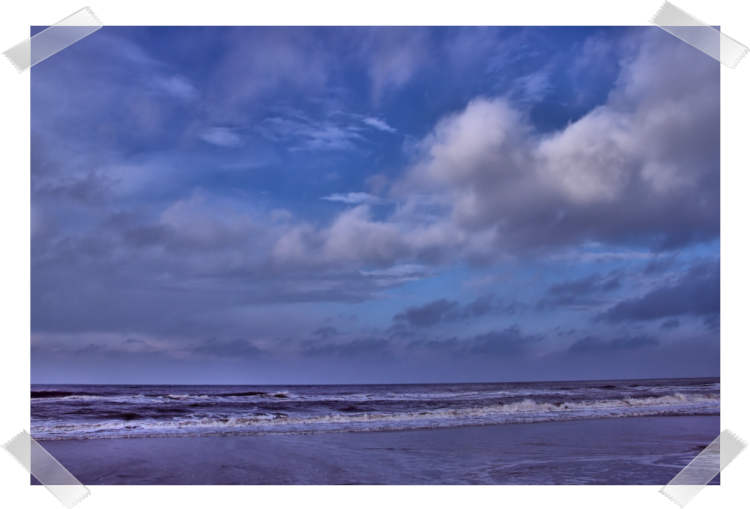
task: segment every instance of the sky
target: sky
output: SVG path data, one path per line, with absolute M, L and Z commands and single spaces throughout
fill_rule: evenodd
M 105 27 L 31 69 L 31 383 L 290 384 L 482 382 L 691 377 L 719 376 L 720 117 L 719 62 L 655 27 Z

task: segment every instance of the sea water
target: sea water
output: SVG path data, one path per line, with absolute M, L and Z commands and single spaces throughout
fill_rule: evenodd
M 36 439 L 49 440 L 285 434 L 308 434 L 422 429 L 645 416 L 717 416 L 720 408 L 720 386 L 718 378 L 683 379 L 510 383 L 371 385 L 218 386 L 213 385 L 31 385 L 31 434 Z

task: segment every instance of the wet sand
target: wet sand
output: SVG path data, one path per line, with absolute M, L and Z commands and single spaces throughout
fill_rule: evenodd
M 91 485 L 234 485 L 240 484 L 301 485 L 381 484 L 396 485 L 469 484 L 570 484 L 664 485 L 720 433 L 719 416 L 680 416 L 676 417 L 639 417 L 465 427 L 422 430 L 304 435 L 280 435 L 43 441 L 39 442 L 83 483 Z

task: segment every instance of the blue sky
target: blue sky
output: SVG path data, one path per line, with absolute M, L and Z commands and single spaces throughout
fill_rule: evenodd
M 32 208 L 31 317 L 32 383 L 395 383 L 705 376 L 719 375 L 719 63 L 654 27 L 356 27 L 106 27 L 37 66 L 31 73 Z

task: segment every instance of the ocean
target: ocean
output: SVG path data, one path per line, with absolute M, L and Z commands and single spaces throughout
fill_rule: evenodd
M 277 434 L 289 435 L 455 428 L 459 427 L 655 416 L 719 416 L 720 384 L 718 378 L 684 379 L 509 383 L 470 383 L 466 384 L 230 386 L 203 385 L 31 385 L 31 434 L 35 439 L 48 441 L 136 438 L 232 436 Z

